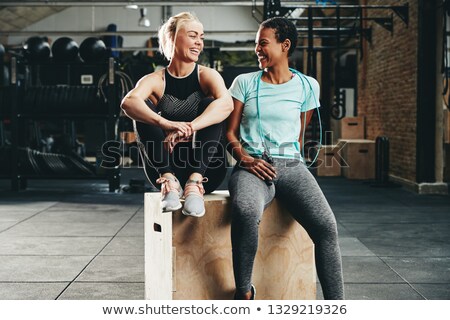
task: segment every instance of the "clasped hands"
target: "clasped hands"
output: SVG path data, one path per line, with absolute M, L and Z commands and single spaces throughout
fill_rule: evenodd
M 160 123 L 160 127 L 166 132 L 166 136 L 164 140 L 164 147 L 172 153 L 177 143 L 182 142 L 187 142 L 192 140 L 192 137 L 195 131 L 194 130 L 191 122 L 171 121 L 165 119 Z

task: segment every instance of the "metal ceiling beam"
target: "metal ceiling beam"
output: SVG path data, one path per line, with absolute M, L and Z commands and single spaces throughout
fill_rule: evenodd
M 96 7 L 123 7 L 130 4 L 146 7 L 157 6 L 168 6 L 166 5 L 175 6 L 253 6 L 255 1 L 182 1 L 110 1 L 106 2 L 98 1 L 29 1 L 7 1 L 5 2 L 0 2 L 0 7 L 41 6 L 49 7 L 52 6 L 75 7 L 95 6 Z M 262 6 L 264 1 L 256 1 L 256 5 Z
M 14 36 L 21 37 L 42 36 L 42 35 L 49 36 L 81 36 L 85 37 L 94 36 L 100 37 L 107 36 L 136 36 L 157 37 L 157 31 L 120 31 L 116 32 L 96 31 L 41 31 L 0 31 L 0 36 Z M 233 31 L 206 31 L 205 33 L 207 37 L 217 35 L 245 35 L 253 37 L 256 35 L 256 30 L 250 30 L 246 31 L 242 30 Z M 313 34 L 312 37 L 317 39 L 332 38 L 332 39 L 336 38 L 336 30 L 329 30 L 331 34 Z M 342 32 L 342 38 L 350 38 L 354 37 L 355 32 L 358 33 L 359 29 L 354 32 Z M 363 35 L 366 36 L 370 33 L 370 28 L 368 29 L 363 29 Z M 308 38 L 309 35 L 299 34 L 298 38 L 303 39 Z
M 385 17 L 365 17 L 361 18 L 357 16 L 343 16 L 345 17 L 340 17 L 340 20 L 348 20 L 352 21 L 367 20 L 385 19 Z M 337 17 L 330 16 L 324 17 L 317 16 L 313 16 L 312 19 L 314 21 L 333 21 L 337 20 Z M 306 17 L 302 17 L 294 18 L 290 17 L 287 19 L 294 21 L 306 21 L 310 18 Z
M 119 31 L 115 32 L 99 31 L 62 31 L 40 30 L 33 30 L 29 31 L 0 31 L 0 36 L 32 36 L 37 35 L 56 36 L 60 35 L 73 36 L 93 36 L 91 35 L 100 36 L 157 36 L 157 31 Z M 255 36 L 257 30 L 236 30 L 210 31 L 206 30 L 205 33 L 207 36 L 212 35 L 248 35 Z M 331 36 L 335 37 L 337 30 L 336 28 L 313 28 L 313 38 L 319 38 Z M 342 36 L 353 35 L 361 31 L 361 29 L 359 28 L 340 28 L 340 32 Z M 305 35 L 301 35 L 300 33 L 307 33 L 309 28 L 296 28 L 299 34 L 299 38 L 307 37 Z M 370 28 L 364 28 L 362 31 L 365 33 L 369 32 Z
M 0 35 L 7 36 L 23 36 L 46 35 L 46 36 L 53 35 L 82 36 L 93 36 L 91 35 L 101 36 L 157 36 L 157 31 L 119 31 L 115 32 L 97 31 L 45 31 L 41 30 L 39 31 L 0 31 Z M 231 30 L 227 31 L 205 31 L 205 35 L 228 35 L 233 34 L 246 35 L 250 35 L 254 36 L 256 34 L 256 30 L 236 30 L 234 31 Z
M 288 2 L 281 5 L 285 8 L 302 8 L 306 9 L 310 8 L 315 9 L 337 9 L 338 7 L 342 9 L 361 9 L 359 8 L 366 9 L 394 9 L 392 10 L 402 9 L 406 6 L 408 6 L 408 4 L 403 5 L 405 6 L 386 5 L 369 5 L 347 4 L 340 4 L 332 5 L 334 4 L 320 5 L 318 4 L 316 5 L 296 4 Z

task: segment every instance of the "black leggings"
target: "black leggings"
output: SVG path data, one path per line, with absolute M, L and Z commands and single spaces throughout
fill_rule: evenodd
M 205 192 L 209 193 L 215 190 L 222 182 L 226 174 L 226 157 L 224 135 L 225 130 L 224 123 L 215 124 L 198 131 L 196 134 L 195 143 L 189 142 L 182 142 L 177 144 L 171 154 L 164 148 L 163 143 L 166 136 L 165 132 L 160 127 L 140 122 L 135 122 L 135 127 L 140 147 L 140 153 L 146 175 L 149 182 L 156 186 L 155 181 L 164 173 L 173 173 L 179 180 L 182 185 L 184 185 L 192 173 L 199 173 L 203 176 L 208 178 L 208 182 L 204 184 Z M 213 100 L 212 98 L 204 98 L 199 105 L 199 116 Z M 150 105 L 151 110 L 156 111 L 154 105 Z

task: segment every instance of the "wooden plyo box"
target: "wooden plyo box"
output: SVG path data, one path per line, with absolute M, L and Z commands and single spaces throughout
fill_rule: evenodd
M 342 150 L 342 170 L 343 176 L 349 179 L 375 179 L 375 141 L 371 140 L 357 139 L 340 139 L 338 145 Z
M 323 145 L 319 151 L 317 159 L 317 176 L 341 176 L 341 167 L 340 158 L 341 160 L 340 150 L 337 145 Z
M 205 196 L 206 215 L 201 218 L 186 217 L 180 211 L 165 213 L 161 213 L 161 197 L 159 193 L 145 193 L 145 299 L 174 299 L 178 300 L 189 299 L 197 300 L 210 299 L 233 299 L 235 288 L 232 265 L 232 256 L 230 228 L 231 217 L 228 192 L 218 192 Z M 275 201 L 266 209 L 259 227 L 259 244 L 253 272 L 253 282 L 257 290 L 256 299 L 316 299 L 316 279 L 313 244 L 305 230 Z
M 357 116 L 359 117 L 345 117 L 341 119 L 341 139 L 364 139 L 365 137 L 365 118 L 361 116 Z

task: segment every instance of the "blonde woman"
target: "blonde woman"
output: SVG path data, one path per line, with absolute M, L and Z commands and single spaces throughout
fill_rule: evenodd
M 173 211 L 181 208 L 180 196 L 185 198 L 183 211 L 185 215 L 200 217 L 205 214 L 203 194 L 212 191 L 217 188 L 224 178 L 226 171 L 224 132 L 223 122 L 233 110 L 233 103 L 222 78 L 216 70 L 196 64 L 204 45 L 204 33 L 202 23 L 192 13 L 184 12 L 171 17 L 161 27 L 159 33 L 160 50 L 169 61 L 169 65 L 165 68 L 145 76 L 139 80 L 135 88 L 126 95 L 122 102 L 121 107 L 128 116 L 134 120 L 146 176 L 152 184 L 160 184 L 163 197 L 163 211 Z

